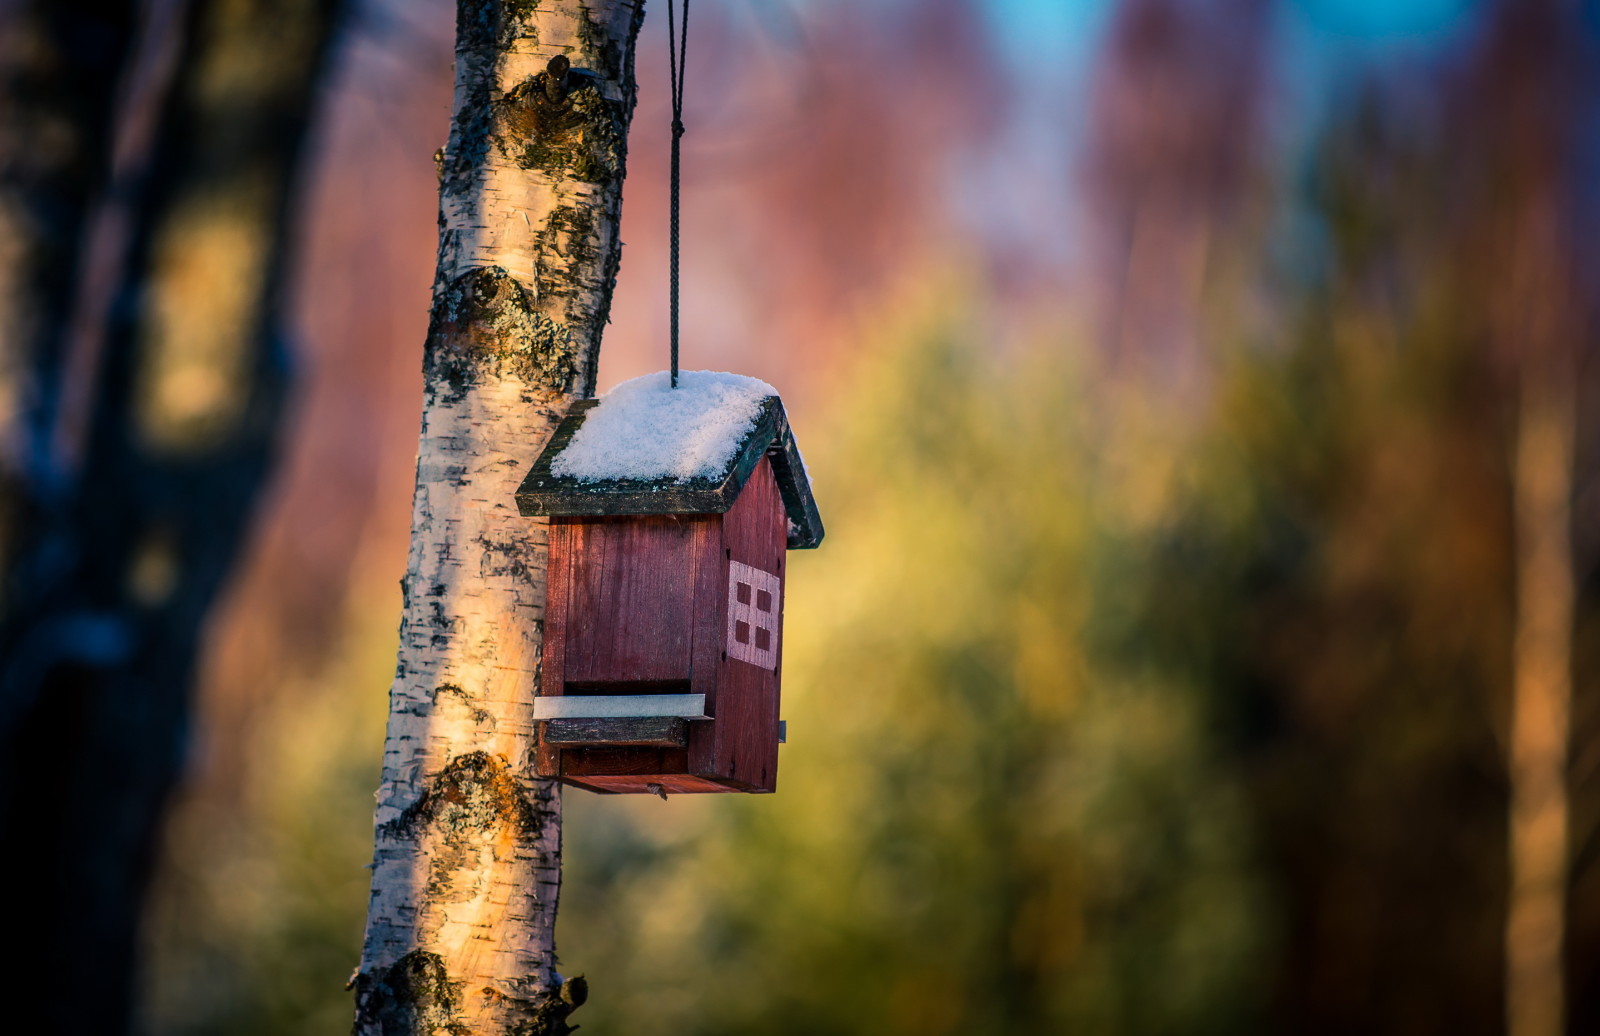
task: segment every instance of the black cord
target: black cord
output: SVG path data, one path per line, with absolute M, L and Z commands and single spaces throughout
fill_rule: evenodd
M 679 363 L 679 307 L 680 141 L 685 131 L 682 119 L 684 78 L 689 0 L 683 0 L 682 31 L 680 35 L 674 16 L 674 1 L 667 0 L 669 40 L 669 68 L 672 112 L 670 174 L 669 293 L 670 329 L 670 381 L 673 388 L 677 387 Z

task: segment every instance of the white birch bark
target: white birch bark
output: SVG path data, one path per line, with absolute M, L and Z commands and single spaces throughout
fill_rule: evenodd
M 545 592 L 545 527 L 517 514 L 513 491 L 574 394 L 590 393 L 620 251 L 618 227 L 627 128 L 634 102 L 633 51 L 644 0 L 459 0 L 456 81 L 450 141 L 441 158 L 441 237 L 425 363 L 425 399 L 400 644 L 377 808 L 373 887 L 362 963 L 355 978 L 358 1034 L 565 1034 L 566 1016 L 583 994 L 556 974 L 553 935 L 560 878 L 560 799 L 556 784 L 533 778 L 533 709 Z

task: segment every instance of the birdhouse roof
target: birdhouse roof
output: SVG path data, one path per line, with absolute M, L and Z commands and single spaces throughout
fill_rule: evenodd
M 515 494 L 523 516 L 574 516 L 721 513 L 729 510 L 763 457 L 770 458 L 788 520 L 788 547 L 794 549 L 817 547 L 824 533 L 809 481 L 782 404 L 773 387 L 753 378 L 713 372 L 680 371 L 678 388 L 671 388 L 665 371 L 621 383 L 602 399 L 575 401 Z

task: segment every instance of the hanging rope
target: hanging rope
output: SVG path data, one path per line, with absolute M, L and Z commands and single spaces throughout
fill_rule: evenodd
M 670 331 L 670 375 L 672 388 L 677 388 L 679 364 L 679 311 L 680 141 L 685 131 L 682 119 L 684 78 L 689 0 L 682 0 L 682 31 L 674 17 L 674 0 L 667 0 L 669 43 L 669 69 L 672 111 L 670 173 L 669 291 Z

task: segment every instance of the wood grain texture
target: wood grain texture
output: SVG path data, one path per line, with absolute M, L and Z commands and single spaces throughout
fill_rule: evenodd
M 680 717 L 629 717 L 598 719 L 556 719 L 541 724 L 540 736 L 543 743 L 554 746 L 589 746 L 596 745 L 685 747 L 688 741 L 689 721 Z
M 573 520 L 556 518 L 549 522 L 547 537 L 547 595 L 543 631 L 543 652 L 537 684 L 539 696 L 558 696 L 565 692 L 565 652 L 570 591 L 574 561 L 572 546 L 572 532 Z M 536 737 L 534 752 L 534 767 L 536 775 L 543 778 L 559 777 L 559 749 L 546 746 L 541 738 Z
M 722 632 L 724 620 L 724 594 L 727 566 L 722 527 L 725 517 L 720 516 L 707 529 L 708 535 L 697 547 L 693 608 L 690 683 L 692 692 L 706 694 L 708 715 L 717 716 L 722 658 Z M 715 772 L 715 722 L 691 728 L 686 767 L 692 773 Z
M 687 773 L 687 754 L 681 749 L 657 747 L 606 747 L 570 748 L 561 750 L 561 778 L 600 775 L 648 775 L 655 776 Z
M 738 502 L 725 517 L 721 528 L 725 558 L 779 576 L 776 610 L 779 626 L 777 667 L 771 670 L 730 656 L 720 659 L 713 757 L 710 772 L 755 791 L 772 792 L 776 787 L 778 752 L 777 728 L 783 639 L 781 632 L 786 546 L 785 512 L 769 458 L 763 458 L 750 478 Z M 721 589 L 726 594 L 725 577 Z
M 563 677 L 566 683 L 681 680 L 690 678 L 690 655 L 697 547 L 705 537 L 703 531 L 718 520 L 707 516 L 646 516 L 622 519 L 594 519 L 569 526 L 574 563 L 569 580 Z

